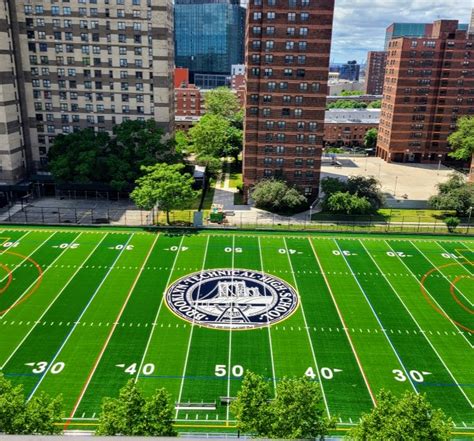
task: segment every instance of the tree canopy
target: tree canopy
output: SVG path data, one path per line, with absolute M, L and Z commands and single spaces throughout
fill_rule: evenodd
M 261 208 L 273 212 L 285 214 L 300 211 L 306 207 L 307 203 L 307 199 L 297 188 L 289 186 L 286 182 L 275 179 L 263 179 L 255 185 L 251 192 L 251 197 L 254 201 L 257 208 Z
M 367 104 L 365 102 L 361 102 L 354 100 L 344 100 L 340 99 L 342 100 L 337 100 L 334 102 L 328 104 L 327 107 L 329 109 L 363 109 L 367 108 Z
M 459 160 L 470 161 L 474 153 L 474 116 L 465 116 L 458 119 L 457 124 L 457 129 L 448 137 L 448 141 L 453 151 L 449 155 L 454 158 Z
M 372 102 L 371 101 L 368 105 L 368 108 L 371 109 L 380 109 L 382 106 L 382 102 L 381 100 L 377 100 Z
M 407 390 L 402 397 L 397 398 L 391 392 L 382 390 L 377 398 L 377 406 L 373 408 L 371 412 L 363 415 L 357 426 L 349 432 L 348 439 L 366 441 L 364 440 L 383 441 L 414 440 L 446 441 L 451 439 L 451 430 L 453 426 L 452 420 L 447 418 L 441 410 L 434 410 L 424 394 L 418 394 Z
M 153 396 L 149 399 L 145 398 L 139 389 L 138 389 L 134 380 L 131 380 L 120 390 L 118 398 L 106 398 L 103 400 L 102 409 L 99 419 L 99 425 L 95 434 L 105 436 L 121 435 L 130 436 L 176 436 L 177 434 L 172 425 L 173 421 L 173 412 L 170 395 L 163 389 L 156 390 Z
M 319 385 L 307 377 L 297 378 L 284 378 L 279 381 L 276 387 L 275 398 L 271 399 L 272 395 L 270 383 L 261 376 L 248 371 L 245 376 L 240 390 L 235 401 L 231 405 L 231 409 L 236 417 L 238 429 L 245 433 L 251 433 L 259 437 L 264 437 L 286 439 L 307 439 L 320 437 L 322 439 L 334 425 L 334 421 L 329 419 L 325 415 L 323 400 Z
M 365 147 L 370 148 L 375 148 L 377 143 L 378 131 L 376 128 L 370 128 L 365 134 L 364 139 L 364 143 Z
M 181 164 L 170 165 L 162 163 L 159 163 L 152 166 L 141 168 L 145 175 L 136 180 L 137 186 L 130 195 L 137 206 L 146 210 L 150 210 L 157 205 L 159 209 L 165 211 L 167 215 L 167 220 L 169 224 L 169 210 L 183 208 L 197 197 L 197 192 L 192 189 L 194 181 L 193 177 L 187 173 L 181 173 L 185 166 Z
M 167 162 L 173 162 L 177 159 L 172 143 L 163 141 L 163 132 L 154 120 L 143 121 L 129 120 L 115 127 L 111 136 L 107 133 L 95 132 L 91 129 L 86 129 L 70 134 L 57 136 L 48 153 L 49 163 L 49 169 L 58 183 L 100 183 L 108 185 L 116 190 L 124 190 L 131 187 L 136 179 L 141 175 L 141 167 L 151 165 L 158 161 Z
M 366 197 L 361 197 L 355 194 L 352 194 L 348 192 L 337 192 L 330 195 L 326 202 L 326 207 L 329 212 L 336 214 L 359 215 L 368 214 L 373 211 L 370 203 Z
M 350 91 L 346 90 L 342 90 L 341 92 L 341 96 L 359 96 L 364 95 L 365 92 L 362 90 L 354 90 Z
M 458 215 L 464 216 L 468 214 L 470 207 L 474 207 L 474 183 L 467 182 L 464 176 L 459 173 L 455 173 L 450 176 L 448 181 L 438 184 L 438 194 L 431 197 L 428 202 L 431 208 L 441 210 L 455 210 Z
M 240 103 L 235 93 L 227 87 L 218 87 L 205 93 L 204 99 L 206 114 L 218 115 L 230 120 L 235 118 L 240 109 Z
M 52 398 L 45 393 L 41 392 L 35 395 L 27 402 L 25 398 L 22 386 L 13 386 L 0 372 L 0 433 L 13 434 L 27 434 L 50 435 L 62 433 L 62 428 L 59 424 L 62 420 L 63 415 L 62 406 L 62 397 L 58 397 Z

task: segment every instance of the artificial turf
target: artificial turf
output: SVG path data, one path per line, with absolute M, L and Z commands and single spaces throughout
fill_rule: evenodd
M 62 394 L 69 428 L 95 424 L 103 397 L 115 396 L 128 379 L 135 378 L 147 395 L 164 386 L 178 403 L 215 403 L 215 408 L 176 410 L 176 422 L 182 430 L 232 429 L 234 417 L 220 397 L 236 397 L 244 370 L 251 370 L 264 375 L 273 386 L 283 377 L 308 375 L 321 384 L 326 411 L 337 418 L 340 427 L 348 427 L 372 407 L 381 387 L 400 393 L 408 389 L 427 394 L 428 400 L 451 416 L 457 428 L 469 431 L 474 428 L 474 355 L 473 350 L 474 242 L 463 238 L 432 238 L 380 236 L 237 233 L 198 232 L 191 235 L 127 230 L 0 229 L 0 369 L 14 384 L 23 384 L 28 397 L 43 390 L 53 395 Z M 178 317 L 164 304 L 163 295 L 169 285 L 188 274 L 219 268 L 256 270 L 286 281 L 299 293 L 299 307 L 285 321 L 251 330 L 212 329 Z

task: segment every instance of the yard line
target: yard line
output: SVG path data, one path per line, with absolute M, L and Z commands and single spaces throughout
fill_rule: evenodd
M 303 306 L 301 299 L 300 300 L 300 306 L 309 343 L 312 355 L 313 361 L 314 361 L 323 398 L 326 409 L 327 414 L 331 419 L 331 415 L 325 394 L 324 389 L 323 383 L 321 377 L 320 371 L 316 357 L 308 326 Z M 283 239 L 285 246 L 286 253 L 291 271 L 293 280 L 295 288 L 299 291 L 297 282 L 295 274 L 291 260 L 285 236 Z
M 160 235 L 158 232 L 147 254 L 139 271 L 136 276 L 125 300 L 112 326 L 101 350 L 85 382 L 78 398 L 70 414 L 70 416 L 65 425 L 64 429 L 66 429 L 77 410 L 86 392 L 94 374 L 106 350 L 114 332 L 119 323 L 120 318 L 121 318 L 126 307 L 145 268 L 151 254 Z
M 170 283 L 173 272 L 180 252 L 182 247 L 183 239 L 184 241 L 184 236 L 182 236 L 177 250 L 175 258 L 168 277 L 167 281 L 160 303 L 155 317 L 153 323 L 157 323 L 158 319 L 163 303 L 164 296 L 168 287 Z M 135 379 L 135 383 L 137 382 L 145 360 L 156 326 L 152 326 L 147 343 L 144 350 L 143 354 Z
M 366 293 L 352 269 L 352 268 L 347 259 L 347 256 L 345 255 L 340 247 L 338 242 L 334 239 L 336 245 L 347 266 L 350 270 L 351 274 L 353 277 L 367 302 L 377 321 L 381 329 L 385 329 L 381 321 L 373 307 Z M 397 351 L 389 337 L 387 332 L 383 332 L 399 363 L 403 370 L 405 375 L 409 381 L 414 391 L 418 394 L 418 392 L 415 386 L 413 381 L 409 375 L 407 370 Z
M 453 380 L 472 408 L 474 407 L 473 404 L 465 393 L 444 361 L 428 337 L 426 333 L 421 332 L 422 329 L 418 322 L 415 318 L 390 281 L 384 273 L 378 264 L 370 253 L 365 246 L 362 241 L 358 240 L 370 258 L 384 278 L 404 307 L 416 325 L 439 359 Z M 396 253 L 395 254 L 398 260 L 403 263 L 403 259 Z
M 232 369 L 231 365 L 232 361 L 231 357 L 232 351 L 232 311 L 233 305 L 231 302 L 230 321 L 229 337 L 228 358 L 228 364 L 227 369 L 228 373 L 227 388 L 227 397 L 231 398 L 230 397 L 231 375 Z M 232 273 L 231 280 L 233 283 L 233 274 L 235 258 L 235 234 L 232 238 L 232 265 L 231 263 Z M 228 403 L 226 411 L 226 420 L 227 424 L 229 423 L 230 411 L 230 403 Z
M 341 312 L 338 305 L 328 279 L 324 271 L 318 255 L 316 251 L 312 242 L 311 238 L 307 238 L 310 244 L 314 255 L 320 269 L 321 274 L 328 288 L 331 297 L 337 311 L 338 315 L 351 348 L 355 358 L 360 371 L 362 375 L 367 388 L 374 406 L 377 406 L 376 398 L 374 394 L 367 378 L 361 362 L 358 355 L 354 345 L 351 337 L 348 331 L 348 328 Z
M 79 323 L 82 318 L 105 282 L 115 265 L 126 248 L 130 241 L 133 237 L 135 233 L 132 233 L 120 251 L 100 283 L 86 305 L 83 309 L 79 316 L 75 321 L 70 331 L 65 338 L 62 343 L 60 347 L 53 357 L 48 366 L 42 375 L 32 391 L 28 397 L 27 401 L 29 401 L 33 396 L 38 389 L 42 382 L 45 377 L 61 352 L 67 343 L 70 337 L 75 330 Z
M 273 350 L 271 334 L 271 328 L 269 320 L 269 318 L 267 315 L 267 326 L 269 342 L 269 346 L 272 365 L 272 369 L 273 383 L 275 395 L 276 395 L 276 377 L 274 359 L 273 354 Z M 262 274 L 266 275 L 265 274 L 263 263 L 263 260 L 261 246 L 260 236 L 257 237 L 258 243 L 259 253 L 260 263 Z M 268 306 L 267 311 L 268 313 L 269 308 Z M 266 288 L 263 289 L 266 290 Z
M 64 286 L 56 297 L 52 301 L 38 319 L 25 336 L 20 343 L 10 355 L 0 368 L 0 371 L 3 370 L 8 363 L 28 337 L 33 331 L 37 325 L 43 318 L 49 310 L 56 300 L 61 294 L 81 268 L 79 267 L 72 277 Z M 43 274 L 47 272 L 60 257 L 68 250 L 71 248 L 65 248 L 51 263 L 45 270 Z M 24 292 L 18 300 L 17 303 L 25 295 L 36 282 L 36 279 Z M 5 317 L 11 308 L 9 308 L 1 318 Z M 73 239 L 76 241 L 82 233 L 80 233 Z M 92 254 L 103 239 L 102 239 L 96 247 L 91 253 Z M 88 256 L 86 260 L 90 257 Z M 107 234 L 103 237 L 107 236 Z
M 459 327 L 455 324 L 451 318 L 444 310 L 441 306 L 431 294 L 425 286 L 423 286 L 421 282 L 415 275 L 407 265 L 405 265 L 412 275 L 419 283 L 437 306 L 441 310 L 445 316 L 452 324 L 459 333 L 467 342 L 472 349 L 474 346 L 466 337 L 462 331 L 460 331 Z M 429 258 L 411 241 L 410 242 L 417 251 L 435 268 L 437 268 Z M 438 270 L 439 273 L 451 284 L 448 278 Z M 386 244 L 390 247 L 388 243 Z
M 182 402 L 181 401 L 187 367 L 190 351 L 193 334 L 194 329 L 195 325 L 195 314 L 193 317 L 189 338 L 183 371 L 178 397 L 178 403 Z M 204 254 L 202 266 L 200 276 L 200 281 L 202 281 L 202 275 L 205 268 L 206 261 L 208 249 L 210 238 L 209 234 L 207 237 L 206 246 Z M 197 297 L 194 309 L 197 310 L 197 301 L 199 300 L 201 288 L 201 285 L 199 285 Z M 176 409 L 175 419 L 178 419 L 179 409 Z

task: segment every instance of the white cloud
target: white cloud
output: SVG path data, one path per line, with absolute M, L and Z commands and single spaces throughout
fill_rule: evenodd
M 386 27 L 395 22 L 432 22 L 438 19 L 456 19 L 463 23 L 469 23 L 472 8 L 474 8 L 474 0 L 336 0 L 331 61 L 342 62 L 352 59 L 364 61 L 369 50 L 383 50 Z

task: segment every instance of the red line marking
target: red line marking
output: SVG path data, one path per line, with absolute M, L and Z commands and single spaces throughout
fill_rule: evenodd
M 345 322 L 344 318 L 339 308 L 330 284 L 327 278 L 319 259 L 318 255 L 310 238 L 308 239 L 317 262 L 320 268 L 323 277 L 327 286 L 332 299 L 344 328 L 345 328 L 345 332 L 354 355 L 357 363 L 362 375 L 372 401 L 375 407 L 377 405 L 377 401 L 375 396 L 373 392 L 367 377 L 350 335 L 347 331 L 347 326 Z
M 474 276 L 470 275 L 462 275 L 456 277 L 451 284 L 450 289 L 451 294 L 455 301 L 465 310 L 470 314 L 474 314 L 474 311 L 468 307 L 463 304 L 459 299 L 459 298 L 455 293 L 455 287 L 456 283 L 463 279 L 474 279 Z
M 63 430 L 66 430 L 71 423 L 71 421 L 75 414 L 95 372 L 103 356 L 115 330 L 122 315 L 125 309 L 142 273 L 146 263 L 150 255 L 159 236 L 158 234 L 144 260 L 140 270 L 135 278 L 133 283 L 121 308 L 105 341 L 96 359 L 92 368 L 89 373 L 80 393 L 68 418 L 64 425 Z
M 38 272 L 37 280 L 34 286 L 30 288 L 28 293 L 12 304 L 11 306 L 4 310 L 0 311 L 0 316 L 4 315 L 14 308 L 18 306 L 25 301 L 35 293 L 41 284 L 43 279 L 43 270 L 37 262 L 31 258 L 15 252 L 11 251 L 4 252 L 21 258 L 28 261 L 34 265 Z
M 449 320 L 456 325 L 474 335 L 474 330 L 471 329 L 454 320 L 434 303 L 429 295 L 425 286 L 426 281 L 430 275 L 437 271 L 441 273 L 440 269 L 455 265 L 458 263 L 454 262 L 454 263 L 443 264 L 443 265 L 433 268 L 426 273 L 424 275 L 420 281 L 420 288 L 423 295 L 431 307 L 441 315 Z M 450 282 L 450 289 L 453 288 L 453 282 Z M 473 265 L 474 263 L 470 261 L 465 262 Z

